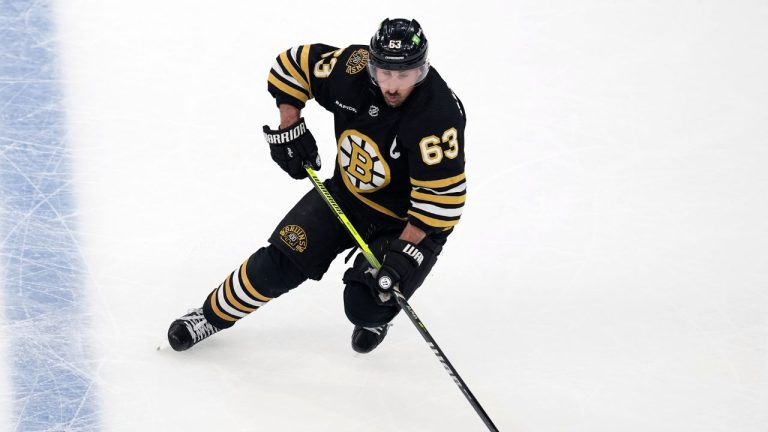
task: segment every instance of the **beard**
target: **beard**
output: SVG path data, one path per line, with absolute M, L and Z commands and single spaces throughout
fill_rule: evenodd
M 399 106 L 403 103 L 405 99 L 403 95 L 399 92 L 389 92 L 383 93 L 384 99 L 388 106 L 395 108 Z

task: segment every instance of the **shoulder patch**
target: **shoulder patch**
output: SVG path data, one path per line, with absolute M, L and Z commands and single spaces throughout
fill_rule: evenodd
M 369 57 L 369 53 L 366 49 L 360 48 L 353 52 L 350 56 L 346 63 L 346 73 L 352 75 L 356 74 L 362 71 L 366 66 L 368 62 Z

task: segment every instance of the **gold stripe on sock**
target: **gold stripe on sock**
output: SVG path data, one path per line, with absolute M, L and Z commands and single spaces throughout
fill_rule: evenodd
M 238 301 L 233 292 L 231 285 L 231 279 L 235 273 L 231 273 L 225 281 L 225 296 L 230 305 L 242 312 L 247 313 L 255 311 L 259 307 L 249 307 L 244 305 Z
M 216 301 L 217 296 L 216 291 L 217 293 L 218 287 L 211 296 L 210 304 L 211 304 L 213 312 L 220 318 L 224 320 L 232 322 L 237 322 L 238 318 L 230 316 L 221 310 L 217 304 L 217 299 Z
M 242 265 L 240 269 L 240 273 L 246 289 L 252 296 L 261 301 L 267 302 L 271 300 L 271 298 L 265 296 L 259 293 L 253 286 L 249 280 L 246 273 L 246 266 L 248 261 L 246 260 Z

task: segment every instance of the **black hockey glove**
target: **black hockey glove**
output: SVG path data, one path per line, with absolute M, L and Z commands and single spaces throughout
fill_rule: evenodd
M 390 242 L 381 267 L 378 272 L 376 277 L 372 279 L 370 285 L 374 298 L 379 305 L 392 305 L 396 304 L 393 292 L 394 288 L 402 282 L 407 280 L 412 273 L 419 268 L 425 257 L 418 245 L 399 239 L 395 239 Z
M 318 170 L 322 167 L 315 139 L 311 133 L 306 127 L 304 118 L 300 118 L 297 122 L 284 129 L 272 130 L 267 125 L 263 126 L 264 136 L 270 147 L 270 153 L 273 160 L 294 179 L 302 179 L 308 176 L 303 164 L 308 163 L 313 169 Z

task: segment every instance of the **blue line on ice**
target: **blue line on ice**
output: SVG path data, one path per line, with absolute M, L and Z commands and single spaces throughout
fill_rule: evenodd
M 87 339 L 87 319 L 84 295 L 82 263 L 75 231 L 74 191 L 71 179 L 70 156 L 66 147 L 65 119 L 57 64 L 57 41 L 53 21 L 52 0 L 16 0 L 0 2 L 0 252 L 4 306 L 2 316 L 8 339 L 0 342 L 6 344 L 13 391 L 13 418 L 10 424 L 16 431 L 80 431 L 97 429 L 98 423 Z

